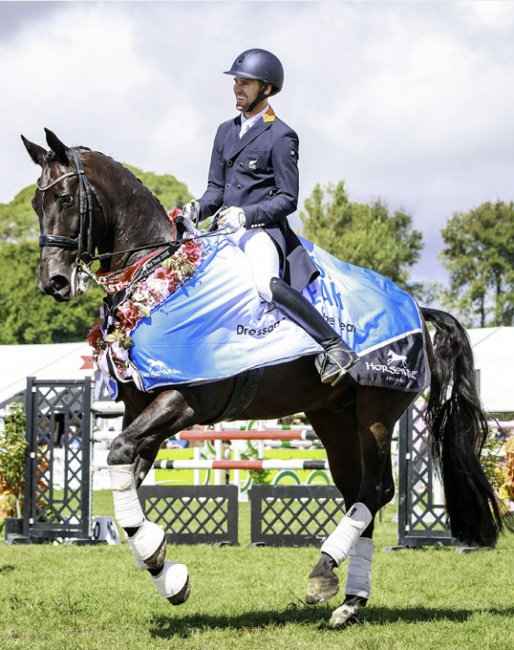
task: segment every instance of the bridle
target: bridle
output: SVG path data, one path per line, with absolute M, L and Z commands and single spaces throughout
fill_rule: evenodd
M 98 193 L 91 184 L 84 170 L 76 149 L 71 149 L 74 159 L 76 169 L 66 173 L 44 186 L 40 185 L 38 180 L 36 186 L 39 191 L 44 192 L 67 178 L 77 176 L 79 180 L 79 231 L 77 239 L 60 235 L 40 235 L 39 240 L 39 247 L 57 247 L 72 250 L 77 250 L 77 262 L 81 262 L 89 266 L 94 258 L 92 235 L 92 230 L 94 209 L 93 196 L 95 199 L 106 224 L 104 208 Z

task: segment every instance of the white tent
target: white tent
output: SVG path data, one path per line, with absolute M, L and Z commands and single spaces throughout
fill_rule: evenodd
M 514 368 L 514 327 L 498 327 L 496 328 L 484 328 L 467 330 L 472 344 L 476 367 L 479 371 L 479 382 L 481 399 L 486 410 L 492 412 L 514 412 L 514 382 L 511 372 Z
M 92 376 L 94 372 L 92 360 L 92 351 L 88 343 L 65 343 L 48 345 L 0 345 L 0 404 L 5 402 L 26 389 L 27 377 L 34 377 L 38 379 L 83 379 L 87 376 Z

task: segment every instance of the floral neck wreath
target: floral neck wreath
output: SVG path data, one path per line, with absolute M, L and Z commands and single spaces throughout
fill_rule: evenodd
M 128 282 L 125 288 L 126 296 L 115 311 L 114 318 L 104 319 L 104 309 L 100 307 L 100 316 L 95 322 L 87 337 L 88 343 L 93 349 L 93 358 L 102 371 L 111 375 L 107 357 L 113 362 L 117 378 L 127 381 L 132 379 L 135 369 L 129 358 L 129 349 L 134 345 L 130 334 L 141 319 L 150 316 L 152 310 L 160 305 L 181 286 L 194 275 L 202 260 L 203 250 L 201 242 L 196 239 L 189 239 L 184 242 L 177 251 L 162 260 L 159 266 L 141 279 L 134 282 Z M 168 216 L 173 223 L 177 210 L 173 210 Z M 145 262 L 158 255 L 163 255 L 161 251 L 144 259 Z M 132 266 L 127 272 L 126 277 L 134 277 Z M 110 294 L 108 282 L 99 281 Z M 117 291 L 122 287 L 118 281 L 116 285 Z M 143 268 L 138 263 L 137 269 Z

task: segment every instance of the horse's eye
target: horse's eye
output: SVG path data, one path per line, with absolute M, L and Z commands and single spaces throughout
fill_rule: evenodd
M 69 194 L 66 194 L 59 196 L 59 201 L 62 207 L 68 207 L 72 205 L 73 205 L 74 199 L 73 195 Z

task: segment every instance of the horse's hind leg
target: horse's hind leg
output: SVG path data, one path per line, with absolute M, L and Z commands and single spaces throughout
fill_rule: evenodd
M 332 614 L 331 625 L 339 625 L 356 619 L 359 608 L 366 603 L 370 596 L 374 519 L 378 510 L 392 499 L 394 492 L 390 453 L 390 446 L 394 425 L 412 399 L 412 395 L 391 390 L 359 387 L 356 393 L 355 408 L 349 407 L 348 412 L 340 416 L 338 421 L 325 412 L 309 413 L 309 418 L 325 446 L 333 479 L 345 499 L 347 514 L 322 546 L 322 556 L 311 575 L 311 585 L 314 578 L 324 577 L 326 582 L 342 562 L 349 556 L 348 574 L 345 592 L 345 602 Z M 307 598 L 308 602 L 319 602 L 328 598 L 316 599 L 316 594 L 309 591 Z
M 325 447 L 333 480 L 343 496 L 346 507 L 356 501 L 362 480 L 362 468 L 361 453 L 356 413 L 354 404 L 350 404 L 341 414 L 326 410 L 307 413 L 309 420 Z M 339 590 L 339 579 L 335 570 L 341 563 L 323 551 L 319 561 L 309 576 L 306 600 L 308 604 L 315 604 L 323 602 L 335 596 Z

